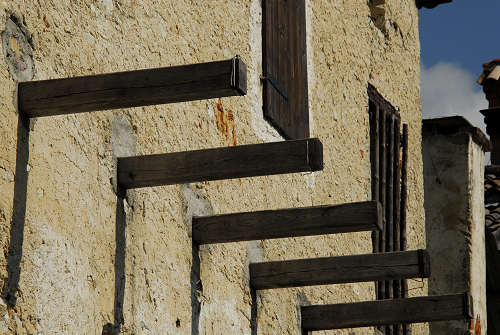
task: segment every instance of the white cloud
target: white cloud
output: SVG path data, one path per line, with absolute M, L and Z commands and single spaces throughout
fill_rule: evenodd
M 449 63 L 439 63 L 429 68 L 422 67 L 421 78 L 421 93 L 423 113 L 423 118 L 433 118 L 458 115 L 466 118 L 471 123 L 485 132 L 485 125 L 483 120 L 483 116 L 478 111 L 487 108 L 488 104 L 484 94 L 480 86 L 476 84 L 476 78 L 469 72 L 455 64 Z

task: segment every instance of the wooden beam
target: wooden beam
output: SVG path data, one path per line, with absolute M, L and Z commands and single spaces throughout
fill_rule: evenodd
M 491 303 L 490 302 L 495 304 L 500 305 L 500 294 L 496 293 L 492 293 L 487 291 L 487 299 L 489 303 Z
M 487 165 L 489 166 L 485 166 L 485 174 L 487 174 L 500 175 L 500 165 Z
M 500 334 L 500 318 L 497 317 L 500 315 L 500 295 L 491 293 L 487 288 L 487 310 L 488 334 Z
M 379 200 L 381 203 L 384 213 L 384 217 L 383 221 L 382 230 L 380 233 L 379 244 L 379 251 L 384 253 L 386 242 L 386 233 L 387 225 L 385 217 L 385 211 L 387 206 L 386 201 L 386 193 L 387 189 L 386 185 L 387 169 L 387 139 L 386 122 L 387 116 L 389 109 L 381 109 L 380 122 L 379 126 L 380 138 L 379 144 L 380 146 L 380 155 L 379 174 L 380 178 L 379 189 Z M 385 281 L 379 281 L 377 285 L 378 286 L 379 294 L 378 299 L 384 299 L 386 296 Z
M 431 9 L 436 7 L 439 5 L 447 3 L 450 3 L 454 0 L 416 0 L 416 5 L 418 9 L 422 8 L 422 7 Z
M 351 232 L 366 231 L 380 229 L 382 217 L 382 211 L 379 203 L 372 201 L 367 202 L 353 203 L 340 205 L 285 209 L 220 215 L 201 217 L 193 217 L 192 224 L 192 233 L 193 241 L 199 244 L 220 243 L 305 236 Z
M 189 101 L 246 94 L 246 66 L 238 56 L 228 60 L 206 63 L 124 72 L 70 78 L 25 82 L 19 83 L 18 90 L 19 111 L 29 117 L 37 117 L 141 106 Z
M 400 211 L 400 250 L 403 251 L 407 250 L 407 209 L 408 187 L 408 152 L 409 148 L 408 143 L 408 124 L 403 124 L 402 141 L 402 151 L 401 170 L 402 168 L 401 177 L 401 188 Z M 401 280 L 401 297 L 406 298 L 408 294 L 408 282 L 405 280 Z M 405 331 L 402 332 L 406 335 Z M 404 325 L 403 328 L 407 328 Z
M 393 217 L 394 212 L 393 208 L 394 202 L 393 196 L 394 196 L 394 155 L 394 131 L 395 115 L 392 113 L 387 115 L 387 156 L 387 170 L 386 168 L 387 175 L 386 179 L 387 183 L 386 198 L 386 239 L 385 252 L 390 252 L 394 251 L 393 238 L 393 230 L 394 226 Z M 385 281 L 385 298 L 390 299 L 394 298 L 393 293 L 393 283 L 390 281 Z
M 280 261 L 250 264 L 250 282 L 252 287 L 256 289 L 270 289 L 292 287 L 334 284 L 372 281 L 379 280 L 390 280 L 408 278 L 428 278 L 430 273 L 430 263 L 428 253 L 424 250 L 384 253 L 321 258 Z
M 118 158 L 118 184 L 124 189 L 206 181 L 280 174 L 302 172 L 318 171 L 323 169 L 322 144 L 318 138 L 299 140 L 247 145 L 164 154 Z
M 365 327 L 397 324 L 470 319 L 473 317 L 472 304 L 472 298 L 469 293 L 461 294 L 399 299 L 328 305 L 305 306 L 301 308 L 302 326 L 303 330 L 314 331 L 347 328 Z

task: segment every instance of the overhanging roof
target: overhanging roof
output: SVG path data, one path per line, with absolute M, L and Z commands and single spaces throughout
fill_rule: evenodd
M 421 7 L 428 8 L 433 8 L 441 4 L 448 3 L 450 3 L 454 0 L 416 0 L 416 4 L 418 9 L 423 8 Z

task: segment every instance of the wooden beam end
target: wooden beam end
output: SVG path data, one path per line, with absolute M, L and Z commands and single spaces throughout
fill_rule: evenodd
M 420 277 L 423 278 L 429 278 L 430 274 L 431 274 L 430 257 L 429 253 L 425 250 L 422 249 L 418 250 L 418 254 L 420 273 Z
M 376 222 L 378 230 L 381 231 L 383 230 L 383 223 L 384 217 L 383 208 L 381 203 L 377 201 L 376 203 L 377 209 L 377 220 Z
M 323 162 L 323 146 L 321 141 L 317 138 L 312 138 L 308 140 L 308 158 L 309 164 L 311 171 L 319 171 L 323 170 L 324 167 Z
M 235 56 L 233 59 L 233 66 L 231 80 L 231 86 L 239 92 L 242 96 L 247 94 L 247 66 L 239 56 Z
M 465 292 L 464 295 L 464 317 L 467 319 L 473 319 L 474 317 L 473 302 L 473 298 L 470 292 Z
M 26 86 L 26 82 L 21 82 L 17 84 L 17 89 L 16 96 L 17 102 L 16 100 L 17 105 L 16 107 L 19 114 L 27 118 L 37 117 L 35 116 L 37 115 L 33 115 L 27 111 L 26 112 L 25 104 L 25 100 L 24 87 Z
M 124 171 L 123 164 L 124 166 L 123 162 L 126 157 L 118 157 L 117 159 L 116 176 L 117 188 L 121 190 L 122 192 L 126 192 L 127 189 L 133 188 L 132 184 L 131 183 L 133 182 L 134 176 L 133 172 L 129 171 Z
M 416 5 L 418 9 L 425 8 L 431 9 L 437 7 L 437 6 L 443 4 L 450 3 L 454 0 L 416 0 Z

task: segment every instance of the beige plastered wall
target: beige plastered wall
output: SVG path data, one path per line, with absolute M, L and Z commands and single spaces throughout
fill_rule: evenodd
M 17 0 L 0 2 L 0 27 L 5 27 L 8 12 L 16 14 L 33 37 L 34 79 L 39 80 L 227 59 L 238 54 L 248 66 L 248 96 L 36 119 L 30 126 L 27 198 L 18 299 L 15 309 L 0 305 L 0 330 L 7 333 L 72 334 L 101 334 L 105 324 L 114 323 L 116 230 L 117 200 L 113 187 L 116 156 L 161 153 L 282 140 L 262 117 L 261 62 L 261 5 L 259 0 L 206 1 L 106 0 Z M 385 34 L 373 24 L 366 0 L 307 0 L 308 67 L 311 137 L 319 137 L 324 144 L 324 166 L 323 172 L 219 181 L 141 189 L 129 192 L 126 204 L 124 317 L 123 334 L 250 334 L 251 312 L 248 272 L 248 262 L 365 253 L 372 252 L 370 233 L 360 233 L 207 246 L 200 248 L 201 272 L 199 324 L 192 329 L 191 282 L 192 253 L 190 237 L 191 215 L 343 203 L 370 199 L 370 164 L 367 83 L 371 83 L 400 111 L 403 122 L 409 123 L 408 238 L 410 249 L 425 248 L 421 147 L 420 72 L 417 10 L 413 0 L 387 0 Z M 367 283 L 258 292 L 258 334 L 299 334 L 298 305 L 373 300 L 373 283 Z M 0 222 L 0 283 L 6 280 L 15 178 L 18 117 L 14 101 L 16 84 L 2 56 L 0 63 Z M 425 284 L 419 281 L 410 281 L 410 295 L 425 295 Z M 373 334 L 372 328 L 327 332 L 333 334 Z M 414 326 L 414 334 L 425 334 L 425 326 Z
M 484 148 L 468 132 L 459 132 L 452 134 L 432 134 L 424 136 L 423 144 L 427 229 L 427 249 L 431 258 L 431 274 L 429 280 L 429 294 L 433 295 L 470 293 L 473 299 L 474 322 L 483 334 L 487 332 L 486 305 L 486 270 L 484 231 L 484 174 Z M 431 334 L 466 334 L 470 326 L 470 321 L 460 320 L 458 321 L 435 322 L 430 325 Z

